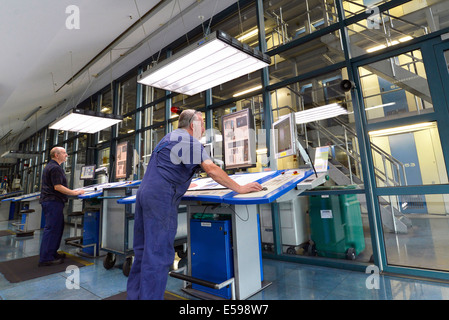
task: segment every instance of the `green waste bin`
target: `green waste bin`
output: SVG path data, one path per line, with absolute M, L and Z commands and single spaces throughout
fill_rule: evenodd
M 311 239 L 315 245 L 314 249 L 319 256 L 335 258 L 344 258 L 353 260 L 360 253 L 365 249 L 365 242 L 359 201 L 356 194 L 343 194 L 339 195 L 316 195 L 310 196 L 310 202 L 309 213 L 310 219 Z M 314 190 L 332 190 L 355 189 L 356 185 L 350 185 L 346 186 L 320 187 Z

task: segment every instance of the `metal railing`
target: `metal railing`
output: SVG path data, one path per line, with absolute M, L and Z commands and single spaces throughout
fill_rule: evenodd
M 345 154 L 347 158 L 349 178 L 353 183 L 353 176 L 357 176 L 361 180 L 363 180 L 361 176 L 361 161 L 360 154 L 355 150 L 354 145 L 356 145 L 357 137 L 356 131 L 343 121 L 336 117 L 331 119 L 343 128 L 343 140 L 326 127 L 322 126 L 319 122 L 310 123 L 308 124 L 316 129 L 319 135 L 323 134 L 337 149 Z M 370 146 L 373 153 L 373 156 L 381 159 L 381 163 L 375 163 L 374 169 L 375 177 L 382 183 L 387 186 L 403 186 L 407 185 L 405 165 L 401 162 L 375 144 L 370 141 Z M 318 137 L 318 144 L 320 144 L 320 140 Z M 310 135 L 304 134 L 307 138 Z
M 310 5 L 310 0 L 303 0 L 306 8 L 297 14 L 296 18 L 304 21 L 304 27 L 300 30 L 298 29 L 293 32 L 289 30 L 289 24 L 284 19 L 281 6 L 277 11 L 273 10 L 265 13 L 275 21 L 275 27 L 266 33 L 271 33 L 273 38 L 277 36 L 278 43 L 274 47 L 283 45 L 300 36 L 310 34 L 317 30 L 316 25 L 321 25 L 326 27 L 338 21 L 338 17 L 336 5 L 336 1 L 328 2 L 325 0 L 321 0 L 320 5 L 316 6 Z M 392 32 L 405 36 L 409 36 L 409 34 L 404 32 L 398 28 L 399 24 L 405 24 L 422 30 L 424 34 L 428 34 L 430 29 L 426 26 L 420 25 L 391 14 L 389 10 L 383 12 L 379 12 L 379 21 L 382 26 L 379 30 L 372 29 L 359 22 L 353 24 L 371 32 L 375 32 L 384 36 L 387 43 L 391 43 L 390 37 Z M 365 12 L 372 7 L 349 0 L 343 2 L 362 8 L 352 12 L 347 6 L 344 8 L 345 16 L 351 17 Z M 314 10 L 321 10 L 320 19 L 314 21 L 312 15 Z M 352 31 L 364 37 L 368 37 L 373 43 L 378 43 L 377 39 L 370 38 L 362 32 Z M 380 1 L 379 5 L 387 1 Z

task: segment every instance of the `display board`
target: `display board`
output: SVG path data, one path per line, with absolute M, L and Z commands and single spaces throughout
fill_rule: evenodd
M 225 165 L 225 169 L 236 169 L 254 167 L 256 162 L 254 119 L 250 108 L 222 116 L 222 126 L 223 130 L 222 134 L 223 138 L 223 158 Z
M 115 175 L 115 179 L 126 179 L 132 172 L 133 153 L 133 149 L 131 144 L 127 141 L 117 144 L 116 156 Z

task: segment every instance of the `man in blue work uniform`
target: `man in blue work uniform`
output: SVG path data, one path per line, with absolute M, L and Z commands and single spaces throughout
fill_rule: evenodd
M 127 289 L 127 298 L 131 300 L 163 300 L 169 269 L 174 260 L 174 241 L 177 230 L 178 207 L 182 197 L 187 190 L 194 174 L 201 166 L 206 173 L 218 183 L 239 193 L 245 193 L 262 190 L 262 186 L 254 182 L 241 186 L 233 180 L 219 167 L 212 162 L 199 141 L 205 130 L 201 112 L 189 109 L 183 111 L 180 115 L 177 129 L 163 137 L 152 153 L 150 161 L 136 196 L 134 231 L 134 261 L 128 278 Z
M 46 222 L 41 242 L 40 253 L 39 266 L 49 266 L 63 263 L 65 255 L 58 254 L 57 251 L 60 245 L 64 227 L 64 220 L 63 209 L 69 195 L 74 196 L 83 194 L 85 190 L 72 190 L 67 187 L 67 182 L 63 168 L 61 167 L 61 163 L 65 162 L 68 156 L 65 149 L 61 147 L 53 147 L 50 152 L 50 160 L 45 167 L 43 171 L 41 192 L 39 201 L 42 207 L 42 211 L 45 215 Z

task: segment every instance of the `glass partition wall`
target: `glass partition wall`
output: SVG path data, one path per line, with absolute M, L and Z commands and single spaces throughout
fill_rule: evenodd
M 388 270 L 411 273 L 417 275 L 430 275 L 445 278 L 444 272 L 449 271 L 449 265 L 445 252 L 445 238 L 449 231 L 448 224 L 449 203 L 447 193 L 448 182 L 445 129 L 447 120 L 447 101 L 439 88 L 442 84 L 437 77 L 446 70 L 431 69 L 435 51 L 424 45 L 413 50 L 402 49 L 400 53 L 357 66 L 361 87 L 360 93 L 363 100 L 363 112 L 370 144 L 381 150 L 383 154 L 371 152 L 373 179 L 376 206 L 382 231 L 381 244 L 385 251 L 382 260 Z

